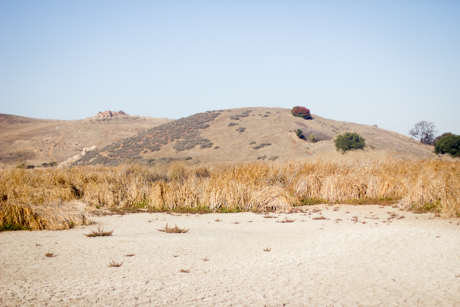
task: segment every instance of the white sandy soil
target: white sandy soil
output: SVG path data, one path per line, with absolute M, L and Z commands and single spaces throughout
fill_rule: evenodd
M 144 213 L 119 216 L 93 217 L 94 221 L 108 230 L 114 230 L 113 236 L 90 238 L 83 235 L 97 228 L 97 224 L 64 231 L 0 232 L 0 274 L 1 306 L 460 306 L 460 219 L 441 219 L 429 214 L 413 214 L 390 207 L 341 205 L 338 211 L 334 211 L 334 206 L 308 206 L 309 213 L 271 214 L 278 218 L 268 218 L 252 213 L 193 215 L 177 215 Z M 190 229 L 186 234 L 170 234 L 157 231 L 167 223 Z M 119 267 L 107 266 L 112 259 L 123 264 Z M 290 223 L 279 223 L 287 217 L 296 221 Z M 45 253 L 54 253 L 56 257 L 46 257 Z M 313 219 L 324 215 L 328 220 Z M 388 212 L 397 214 L 392 219 Z M 312 214 L 315 208 L 322 210 Z M 359 222 L 352 221 L 355 215 Z

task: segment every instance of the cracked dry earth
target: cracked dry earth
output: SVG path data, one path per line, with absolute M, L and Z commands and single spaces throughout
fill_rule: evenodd
M 95 221 L 107 230 L 114 230 L 113 236 L 90 238 L 83 235 L 95 229 L 97 224 L 64 231 L 0 232 L 0 285 L 2 306 L 277 306 L 460 306 L 460 219 L 441 219 L 429 214 L 416 214 L 400 211 L 396 208 L 373 206 L 329 206 L 319 205 L 304 208 L 304 213 L 260 215 L 252 213 L 189 215 L 150 214 L 146 213 L 117 216 L 94 217 Z M 173 234 L 157 231 L 168 223 L 189 229 L 188 233 Z M 123 265 L 117 267 L 108 267 L 112 260 Z M 52 253 L 55 257 L 46 257 L 45 253 Z

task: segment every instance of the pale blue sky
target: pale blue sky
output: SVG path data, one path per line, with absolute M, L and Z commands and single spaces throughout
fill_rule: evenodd
M 257 106 L 290 108 L 297 105 L 306 106 L 313 114 L 332 119 L 373 125 L 406 134 L 420 120 L 433 121 L 440 132 L 460 133 L 460 1 L 250 1 L 130 1 L 0 0 L 0 112 L 37 118 L 82 119 L 108 109 L 143 116 L 178 118 L 209 110 Z

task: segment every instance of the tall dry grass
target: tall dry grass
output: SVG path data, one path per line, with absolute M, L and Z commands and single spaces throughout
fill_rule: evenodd
M 0 225 L 18 224 L 35 229 L 63 229 L 90 222 L 78 204 L 82 203 L 91 208 L 145 208 L 158 211 L 195 210 L 202 208 L 212 212 L 286 210 L 311 200 L 333 203 L 360 201 L 367 203 L 380 199 L 400 200 L 406 209 L 421 211 L 432 210 L 445 217 L 460 217 L 460 161 L 383 159 L 385 160 L 347 160 L 335 162 L 324 161 L 299 163 L 257 163 L 228 166 L 191 166 L 181 163 L 157 167 L 147 167 L 134 164 L 115 167 L 90 166 L 67 169 L 40 169 L 32 170 L 18 169 L 4 170 L 0 180 Z

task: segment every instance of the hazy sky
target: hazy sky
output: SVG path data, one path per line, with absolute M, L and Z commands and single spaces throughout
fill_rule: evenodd
M 259 106 L 291 108 L 297 105 L 308 107 L 313 114 L 332 119 L 373 125 L 406 134 L 420 120 L 433 121 L 440 132 L 460 133 L 460 1 L 423 0 L 411 1 L 285 1 L 210 1 L 130 1 L 0 0 L 0 113 L 4 113 L 38 118 L 67 119 L 83 119 L 105 110 L 122 110 L 132 115 L 178 118 L 209 110 Z

